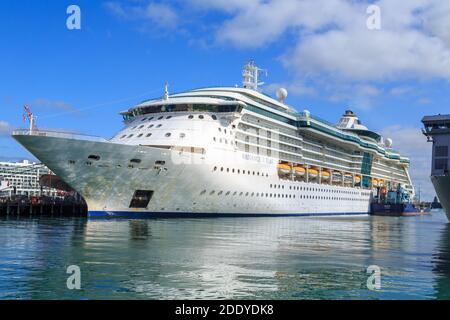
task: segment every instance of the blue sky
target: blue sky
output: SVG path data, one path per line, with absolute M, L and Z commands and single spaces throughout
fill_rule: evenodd
M 2 0 L 0 7 L 0 158 L 33 158 L 6 134 L 13 128 L 23 127 L 22 107 L 27 102 L 38 117 L 38 127 L 62 129 L 109 137 L 121 128 L 121 120 L 117 113 L 145 99 L 161 96 L 165 80 L 169 82 L 171 93 L 206 86 L 241 84 L 241 67 L 250 58 L 269 71 L 264 91 L 270 95 L 281 85 L 289 90 L 287 102 L 298 110 L 308 109 L 314 114 L 335 123 L 346 108 L 352 108 L 366 125 L 394 139 L 394 147 L 412 158 L 412 175 L 417 185 L 421 185 L 426 197 L 434 195 L 428 182 L 430 147 L 420 133 L 422 115 L 449 112 L 450 46 L 450 5 L 435 0 L 388 1 L 302 0 L 258 1 L 217 0 L 155 1 L 139 0 L 117 1 L 60 0 L 56 1 Z M 373 3 L 381 8 L 381 30 L 367 30 L 367 5 Z M 81 30 L 67 30 L 67 6 L 75 4 L 81 8 Z

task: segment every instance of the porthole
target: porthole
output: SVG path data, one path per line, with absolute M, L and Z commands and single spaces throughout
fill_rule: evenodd
M 144 118 L 140 121 L 143 122 L 147 120 L 147 118 Z
M 90 160 L 94 160 L 96 161 L 100 160 L 100 156 L 94 155 L 96 154 L 92 154 L 87 158 Z
M 211 117 L 213 120 L 217 120 L 217 116 L 216 115 L 212 115 Z
M 195 117 L 193 115 L 189 115 L 188 118 L 189 119 L 193 119 Z
M 167 133 L 166 132 L 165 137 L 170 137 L 171 135 L 171 133 Z
M 152 136 L 152 133 L 149 133 L 145 136 L 148 137 Z
M 139 138 L 143 136 L 143 133 L 142 133 L 137 136 Z
M 128 137 L 128 138 L 132 138 L 133 136 L 133 134 L 130 134 Z
M 148 126 L 149 129 L 154 127 L 154 125 L 152 124 Z
M 158 119 L 159 120 L 161 120 L 165 117 L 162 116 L 161 115 Z
M 168 120 L 172 118 L 172 116 L 167 116 L 166 119 Z
M 145 126 L 143 125 L 139 126 L 139 129 L 141 129 Z
M 157 128 L 160 128 L 162 125 L 163 124 L 159 124 L 158 123 Z
M 199 119 L 204 119 L 204 116 L 203 115 L 199 115 Z

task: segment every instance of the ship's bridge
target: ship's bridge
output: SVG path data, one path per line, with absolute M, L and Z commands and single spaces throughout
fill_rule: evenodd
M 189 97 L 185 97 L 163 98 L 164 99 L 153 100 L 144 102 L 135 107 L 121 113 L 126 123 L 127 122 L 132 122 L 135 117 L 157 113 L 192 112 L 232 113 L 237 112 L 239 113 L 246 104 L 240 101 L 229 101 L 217 98 L 203 97 Z
M 347 110 L 338 123 L 336 127 L 342 130 L 348 131 L 357 134 L 362 137 L 366 137 L 375 141 L 375 142 L 379 142 L 381 140 L 381 136 L 377 133 L 369 130 L 366 126 L 364 126 L 354 112 L 350 110 Z
M 450 161 L 450 156 L 449 152 L 450 148 L 450 115 L 437 115 L 433 116 L 425 116 L 422 120 L 424 126 L 423 133 L 428 137 L 428 141 L 433 142 L 432 167 L 432 175 L 449 175 Z

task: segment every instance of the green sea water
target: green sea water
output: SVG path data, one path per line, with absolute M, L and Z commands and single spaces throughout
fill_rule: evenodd
M 426 216 L 397 218 L 383 217 L 325 217 L 180 219 L 118 220 L 0 218 L 0 299 L 450 299 L 450 225 L 441 210 Z M 380 267 L 380 289 L 367 287 L 367 268 L 374 265 Z M 67 268 L 74 265 L 79 267 L 81 290 L 69 289 Z

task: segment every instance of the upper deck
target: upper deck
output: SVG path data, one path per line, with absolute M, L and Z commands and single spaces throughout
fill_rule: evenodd
M 424 123 L 425 129 L 424 134 L 428 136 L 431 136 L 439 134 L 450 134 L 450 115 L 436 115 L 432 116 L 425 116 L 422 120 L 423 125 Z

